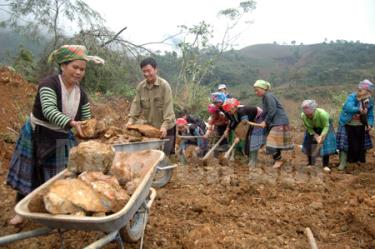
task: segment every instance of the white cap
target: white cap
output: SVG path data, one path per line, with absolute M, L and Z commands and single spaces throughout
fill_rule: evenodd
M 218 89 L 218 90 L 225 89 L 227 88 L 225 84 L 219 84 Z

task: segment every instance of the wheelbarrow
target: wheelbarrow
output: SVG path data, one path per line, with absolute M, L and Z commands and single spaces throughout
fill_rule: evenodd
M 132 152 L 144 150 L 155 149 L 163 150 L 164 144 L 170 140 L 166 139 L 158 139 L 156 140 L 152 140 L 141 142 L 137 142 L 117 144 L 112 145 L 115 151 L 119 151 Z M 171 180 L 174 168 L 177 167 L 177 164 L 171 164 L 171 162 L 166 155 L 163 160 L 158 164 L 156 173 L 151 187 L 159 188 L 163 187 Z
M 114 240 L 120 245 L 120 248 L 124 248 L 123 241 L 131 242 L 135 242 L 141 239 L 141 247 L 143 243 L 143 236 L 148 217 L 149 211 L 156 197 L 156 190 L 151 187 L 157 169 L 157 165 L 162 161 L 165 156 L 163 152 L 158 150 L 151 150 L 152 163 L 148 166 L 149 168 L 129 200 L 122 209 L 115 213 L 101 217 L 62 215 L 54 215 L 47 213 L 38 213 L 30 212 L 28 205 L 35 195 L 44 189 L 48 187 L 54 182 L 59 179 L 63 179 L 67 172 L 67 168 L 43 184 L 28 195 L 17 204 L 14 211 L 19 215 L 30 220 L 46 226 L 31 231 L 18 233 L 0 237 L 0 246 L 19 240 L 53 233 L 57 231 L 61 236 L 61 249 L 63 245 L 62 233 L 67 230 L 72 229 L 90 231 L 101 231 L 107 234 L 105 236 L 86 247 L 87 249 L 100 248 Z

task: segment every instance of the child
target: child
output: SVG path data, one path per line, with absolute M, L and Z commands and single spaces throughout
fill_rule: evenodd
M 269 82 L 262 80 L 257 80 L 254 84 L 255 92 L 257 96 L 262 97 L 264 121 L 260 125 L 267 130 L 267 134 L 266 145 L 267 153 L 272 154 L 274 162 L 273 168 L 277 168 L 281 167 L 283 163 L 281 155 L 281 150 L 290 150 L 294 148 L 294 146 L 291 141 L 291 137 L 288 117 L 281 104 L 269 91 L 271 89 L 271 85 Z

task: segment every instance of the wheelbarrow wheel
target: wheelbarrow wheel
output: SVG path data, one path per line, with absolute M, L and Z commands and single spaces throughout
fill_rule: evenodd
M 122 240 L 130 243 L 134 243 L 140 240 L 144 232 L 145 225 L 147 222 L 148 218 L 148 214 L 144 211 L 140 212 L 139 210 L 129 222 L 127 225 L 120 229 L 120 235 Z
M 163 187 L 171 180 L 173 173 L 173 169 L 168 169 L 164 170 L 158 170 L 155 175 L 152 183 L 152 187 L 159 188 Z

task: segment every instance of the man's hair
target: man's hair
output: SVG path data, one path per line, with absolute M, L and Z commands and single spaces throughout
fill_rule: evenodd
M 140 64 L 140 65 L 141 70 L 142 68 L 148 65 L 150 65 L 154 68 L 158 67 L 157 66 L 157 64 L 154 58 L 150 57 L 143 59 Z

